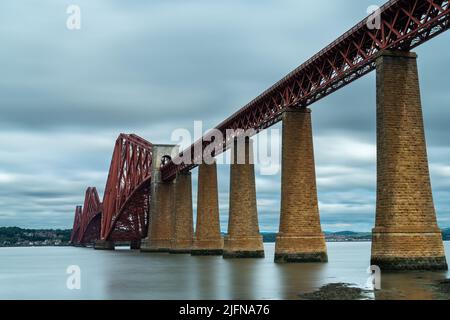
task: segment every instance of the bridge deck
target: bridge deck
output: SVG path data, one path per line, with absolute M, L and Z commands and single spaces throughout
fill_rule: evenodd
M 287 109 L 308 106 L 374 70 L 376 56 L 379 51 L 390 49 L 408 51 L 420 45 L 439 34 L 449 29 L 450 11 L 449 0 L 391 0 L 380 8 L 381 23 L 379 28 L 370 29 L 366 23 L 372 19 L 369 17 L 363 20 L 256 98 L 216 127 L 225 136 L 227 129 L 254 129 L 256 133 L 279 122 L 281 114 Z M 177 172 L 190 170 L 196 167 L 196 163 L 181 163 L 181 161 L 171 161 L 162 168 L 162 179 L 171 180 L 176 176 Z M 203 151 L 210 143 L 210 136 L 207 134 L 181 153 L 184 154 L 191 153 L 191 159 L 196 158 L 194 152 L 198 150 Z M 229 141 L 224 141 L 219 147 L 222 152 L 229 148 Z

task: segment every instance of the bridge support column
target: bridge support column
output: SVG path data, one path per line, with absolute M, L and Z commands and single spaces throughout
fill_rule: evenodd
M 311 121 L 311 111 L 307 108 L 284 112 L 282 120 L 282 149 L 281 210 L 279 234 L 276 239 L 275 262 L 282 263 L 327 262 L 327 252 L 324 234 L 322 234 L 318 206 Z
M 225 238 L 223 258 L 264 258 L 263 238 L 259 231 L 256 197 L 255 176 L 253 158 L 253 149 L 252 145 L 253 141 L 249 138 L 245 138 L 245 143 L 243 140 L 244 148 L 237 146 L 240 141 L 236 140 L 232 149 L 233 161 L 231 165 L 230 180 L 230 196 L 228 233 Z M 243 156 L 237 153 L 244 152 Z
M 94 249 L 97 250 L 115 250 L 115 245 L 113 241 L 105 240 L 96 240 L 94 244 Z
M 388 51 L 380 54 L 377 60 L 377 192 L 376 225 L 373 231 L 371 264 L 379 266 L 383 270 L 446 270 L 447 266 L 441 232 L 437 224 L 431 189 L 425 138 L 416 58 L 417 54 L 410 52 L 396 52 Z
M 139 250 L 141 246 L 141 241 L 139 240 L 137 241 L 131 241 L 130 244 L 130 249 L 133 250 Z
M 217 173 L 217 167 L 215 161 L 212 165 L 204 164 L 199 165 L 197 204 L 197 217 L 194 243 L 194 247 L 192 251 L 192 255 L 223 255 L 223 239 L 220 232 L 220 224 L 218 200 Z
M 192 196 L 192 180 L 190 172 L 182 172 L 177 175 L 175 187 L 175 210 L 174 233 L 174 240 L 173 238 L 171 253 L 190 253 L 193 246 L 193 219 Z
M 163 156 L 171 156 L 175 147 L 174 145 L 153 145 L 152 156 L 153 156 L 152 165 L 152 170 L 150 214 L 150 220 L 149 224 L 148 237 L 142 241 L 141 248 L 141 252 L 169 252 L 172 247 L 174 215 L 174 182 L 165 182 L 161 180 L 160 168 Z

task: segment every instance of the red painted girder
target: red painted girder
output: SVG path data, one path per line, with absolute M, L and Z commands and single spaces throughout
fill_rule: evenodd
M 102 209 L 102 205 L 99 198 L 98 193 L 95 187 L 88 187 L 85 194 L 85 199 L 83 207 L 80 222 L 80 227 L 79 229 L 77 243 L 83 244 L 83 240 L 86 232 L 90 223 L 96 216 L 101 215 Z
M 80 224 L 82 212 L 82 206 L 76 206 L 73 226 L 70 241 L 70 243 L 74 244 L 78 243 L 78 233 L 80 228 Z
M 363 20 L 322 50 L 263 93 L 216 127 L 225 137 L 226 129 L 254 129 L 258 132 L 279 122 L 281 114 L 289 108 L 295 108 L 306 107 L 363 76 L 375 69 L 375 60 L 378 52 L 387 49 L 408 51 L 449 29 L 450 12 L 449 0 L 391 0 L 381 7 L 381 29 L 370 30 L 367 26 L 367 18 Z M 171 161 L 161 169 L 162 180 L 172 180 L 178 172 L 193 169 L 197 164 L 174 164 L 182 161 Z M 194 150 L 202 150 L 210 144 L 208 134 L 200 139 L 180 154 L 191 154 L 191 159 L 195 159 Z M 220 146 L 222 152 L 229 148 L 231 139 Z
M 82 237 L 80 241 L 80 244 L 93 244 L 96 240 L 100 239 L 101 223 L 102 212 L 100 211 L 95 214 L 90 220 L 87 225 Z
M 120 134 L 116 141 L 110 167 L 103 200 L 103 214 L 101 224 L 101 239 L 106 240 L 140 240 L 147 231 L 146 226 L 148 222 L 148 210 L 149 192 L 145 193 L 150 183 L 151 179 L 152 147 L 151 143 L 133 134 Z

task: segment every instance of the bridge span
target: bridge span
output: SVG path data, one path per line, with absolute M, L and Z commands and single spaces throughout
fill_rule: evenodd
M 250 136 L 282 121 L 282 169 L 280 223 L 276 244 L 275 261 L 279 263 L 326 262 L 328 258 L 324 235 L 321 228 L 317 195 L 310 106 L 315 102 L 376 69 L 377 159 L 377 188 L 376 219 L 372 244 L 372 263 L 386 270 L 439 270 L 447 268 L 441 233 L 437 224 L 432 194 L 424 130 L 416 54 L 411 50 L 450 29 L 450 8 L 448 0 L 391 0 L 381 7 L 379 14 L 380 24 L 376 29 L 366 22 L 374 17 L 366 18 L 216 127 L 225 136 L 228 129 L 254 130 L 248 136 L 237 134 L 224 141 L 216 142 L 210 132 L 181 153 L 177 146 L 153 144 L 135 135 L 121 134 L 116 141 L 102 204 L 94 187 L 88 189 L 83 209 L 77 206 L 71 243 L 82 245 L 95 243 L 96 249 L 114 249 L 114 243 L 125 241 L 144 252 L 190 253 L 194 255 L 221 255 L 225 258 L 264 257 L 263 242 L 259 230 L 256 200 L 254 164 L 249 160 L 252 156 L 252 140 Z M 223 238 L 220 232 L 216 164 L 197 161 L 207 147 L 212 149 L 212 157 L 232 148 L 232 157 L 237 158 L 237 143 L 242 140 L 245 144 L 245 164 L 232 164 L 230 175 L 230 197 L 228 234 Z M 196 229 L 193 226 L 192 185 L 190 170 L 199 167 Z

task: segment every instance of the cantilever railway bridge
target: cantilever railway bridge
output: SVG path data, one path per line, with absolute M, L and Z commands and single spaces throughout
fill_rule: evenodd
M 388 139 L 392 133 L 389 128 L 395 127 L 396 123 L 390 123 L 387 108 L 395 107 L 395 100 L 411 105 L 414 124 L 400 117 L 398 121 L 404 131 L 396 131 L 393 136 L 408 131 L 408 125 L 422 128 L 421 108 L 420 101 L 410 100 L 420 90 L 416 80 L 415 57 L 411 50 L 449 29 L 450 25 L 450 8 L 448 0 L 390 0 L 380 8 L 380 28 L 368 28 L 368 17 L 363 20 L 221 123 L 216 128 L 226 136 L 226 129 L 253 129 L 257 133 L 283 120 L 283 144 L 289 140 L 289 130 L 301 127 L 296 133 L 308 140 L 309 125 L 301 126 L 309 121 L 308 116 L 293 126 L 296 120 L 287 114 L 296 110 L 305 114 L 308 106 L 376 69 L 377 75 L 378 148 L 380 155 L 378 165 L 377 225 L 374 232 L 373 259 L 381 258 L 381 265 L 390 259 L 406 264 L 422 258 L 414 256 L 416 251 L 403 248 L 404 256 L 393 252 L 387 253 L 377 247 L 377 243 L 389 244 L 395 248 L 398 238 L 389 238 L 391 234 L 405 234 L 399 246 L 406 246 L 414 233 L 415 241 L 424 235 L 424 229 L 429 234 L 435 232 L 432 203 L 417 203 L 410 211 L 428 212 L 409 221 L 422 221 L 422 225 L 418 224 L 410 228 L 400 223 L 405 211 L 388 212 L 397 225 L 390 225 L 382 215 L 389 201 L 396 209 L 407 205 L 391 198 L 384 202 L 383 189 L 395 194 L 399 200 L 408 198 L 407 190 L 400 190 L 395 181 L 386 180 L 384 174 L 391 175 L 397 171 L 383 163 L 383 159 L 393 157 L 385 143 L 397 146 L 398 140 Z M 197 229 L 194 237 L 192 227 L 192 211 L 189 207 L 190 196 L 180 196 L 182 190 L 190 192 L 190 186 L 183 189 L 175 181 L 191 181 L 180 177 L 186 177 L 197 164 L 181 162 L 187 154 L 194 160 L 213 141 L 208 134 L 177 155 L 178 159 L 161 158 L 167 154 L 157 152 L 157 146 L 135 135 L 121 134 L 116 141 L 102 204 L 94 187 L 87 189 L 84 206 L 76 208 L 72 238 L 73 244 L 86 244 L 98 239 L 103 242 L 126 241 L 138 242 L 146 238 L 152 243 L 147 251 L 163 251 L 178 240 L 193 241 L 192 248 L 212 240 L 211 234 L 203 224 L 216 224 L 217 220 L 214 213 L 204 219 L 202 208 L 198 209 Z M 306 257 L 310 260 L 325 260 L 323 252 L 317 256 L 314 247 L 321 246 L 320 221 L 314 232 L 309 230 L 306 235 L 299 231 L 303 217 L 298 213 L 288 213 L 289 197 L 282 196 L 280 234 L 277 240 L 278 260 L 298 260 Z M 290 161 L 291 171 L 310 181 L 312 193 L 308 195 L 296 195 L 298 199 L 293 202 L 300 210 L 303 203 L 313 203 L 305 209 L 315 213 L 308 216 L 309 221 L 318 221 L 318 211 L 316 207 L 315 174 L 295 167 L 295 161 Z M 418 166 L 418 172 L 401 172 L 408 177 L 429 175 L 424 142 L 414 150 L 422 162 L 426 162 L 426 168 Z M 303 239 L 308 248 L 299 253 L 283 244 L 283 235 L 295 242 Z M 389 91 L 392 79 L 404 71 L 407 78 L 396 89 Z M 312 149 L 312 144 L 288 145 L 308 157 L 308 148 Z M 237 221 L 248 221 L 237 213 L 230 212 L 230 228 Z M 220 144 L 219 153 L 232 147 L 236 136 Z M 201 187 L 210 186 L 213 194 L 216 186 L 208 182 L 215 177 L 212 171 Z M 205 252 L 214 253 L 226 249 L 214 246 L 203 248 Z M 408 136 L 404 143 L 423 139 L 419 130 L 418 136 Z M 427 191 L 430 177 L 417 183 Z M 291 187 L 282 176 L 283 193 Z M 215 169 L 201 167 L 199 175 Z M 205 199 L 215 200 L 199 193 L 199 203 Z M 253 198 L 254 191 L 239 190 Z M 421 194 L 422 199 L 431 199 L 430 189 L 428 194 Z M 173 195 L 171 189 L 163 185 L 175 185 Z M 230 235 L 227 241 L 231 243 L 236 235 Z M 201 239 L 203 230 L 209 239 Z M 408 154 L 413 164 L 416 156 Z M 436 253 L 432 258 L 438 260 L 442 258 Z M 254 224 L 254 212 L 250 212 L 251 220 Z M 246 238 L 258 238 L 254 233 Z M 244 235 L 240 245 L 245 247 Z M 185 219 L 190 226 L 183 226 Z M 291 227 L 298 221 L 298 228 Z M 243 252 L 255 252 L 241 248 Z M 395 96 L 394 100 L 389 100 L 390 95 Z M 162 189 L 167 196 L 160 194 Z M 395 69 L 395 74 L 388 72 Z M 298 157 L 297 162 L 304 161 Z

